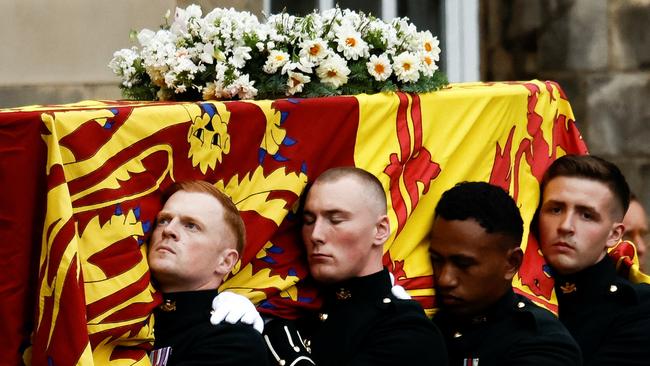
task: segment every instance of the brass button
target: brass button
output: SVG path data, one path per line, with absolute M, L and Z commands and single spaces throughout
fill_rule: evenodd
M 564 286 L 560 286 L 560 288 L 564 294 L 568 294 L 577 291 L 577 287 L 576 284 L 572 283 L 566 282 Z
M 385 298 L 382 300 L 384 304 L 388 304 L 391 303 L 391 299 L 389 298 Z
M 167 299 L 158 307 L 164 312 L 171 312 L 176 310 L 176 306 L 175 301 L 173 301 L 169 299 Z
M 453 335 L 454 338 L 458 338 L 462 337 L 462 333 L 459 332 L 455 332 Z
M 319 315 L 319 319 L 324 322 L 325 321 L 327 320 L 328 316 L 328 314 L 326 313 L 320 313 Z
M 351 298 L 352 296 L 351 291 L 345 288 L 340 288 L 336 293 L 336 298 L 339 300 L 347 300 Z
M 517 305 L 518 309 L 519 307 L 520 309 L 525 307 L 525 303 L 523 302 L 518 302 Z
M 610 292 L 613 293 L 617 292 L 618 288 L 616 285 L 611 285 L 609 289 Z

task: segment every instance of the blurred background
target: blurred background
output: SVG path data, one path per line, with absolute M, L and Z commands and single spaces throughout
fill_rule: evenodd
M 441 68 L 452 82 L 522 80 L 538 79 L 558 81 L 569 97 L 578 125 L 591 152 L 619 164 L 646 210 L 650 209 L 650 26 L 650 0 L 284 0 L 111 0 L 1 0 L 0 8 L 0 108 L 37 104 L 69 103 L 87 99 L 120 99 L 119 82 L 107 67 L 114 51 L 133 45 L 129 37 L 130 30 L 155 29 L 162 23 L 165 11 L 195 3 L 201 5 L 205 13 L 215 7 L 230 7 L 255 13 L 258 17 L 284 9 L 293 14 L 304 14 L 316 9 L 324 10 L 336 6 L 369 12 L 388 21 L 396 16 L 406 16 L 421 29 L 429 29 L 441 39 L 442 53 Z

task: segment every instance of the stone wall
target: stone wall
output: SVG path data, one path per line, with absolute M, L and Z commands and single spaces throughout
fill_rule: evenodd
M 650 209 L 650 26 L 650 0 L 513 0 L 501 1 L 481 0 L 482 58 L 482 76 L 484 80 L 522 80 L 535 78 L 557 80 L 567 93 L 573 107 L 577 123 L 592 154 L 599 155 L 618 164 L 625 174 L 632 188 L 640 198 L 646 209 Z

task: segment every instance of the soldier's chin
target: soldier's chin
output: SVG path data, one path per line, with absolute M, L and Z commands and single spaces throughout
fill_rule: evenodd
M 323 268 L 324 266 L 313 266 L 310 270 L 312 276 L 317 282 L 325 284 L 335 283 L 341 280 L 334 271 L 328 268 Z

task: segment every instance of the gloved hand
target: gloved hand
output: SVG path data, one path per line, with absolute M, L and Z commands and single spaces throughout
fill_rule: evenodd
M 407 300 L 411 299 L 411 297 L 402 286 L 398 285 L 395 285 L 395 279 L 393 274 L 389 272 L 389 274 L 391 281 L 392 286 L 391 291 L 393 295 L 394 296 L 399 299 Z
M 264 322 L 259 313 L 251 301 L 247 298 L 241 295 L 236 294 L 232 292 L 225 291 L 220 293 L 213 299 L 212 306 L 213 311 L 210 320 L 212 324 L 217 325 L 224 321 L 230 324 L 235 324 L 238 322 L 251 325 L 261 334 L 264 329 Z

